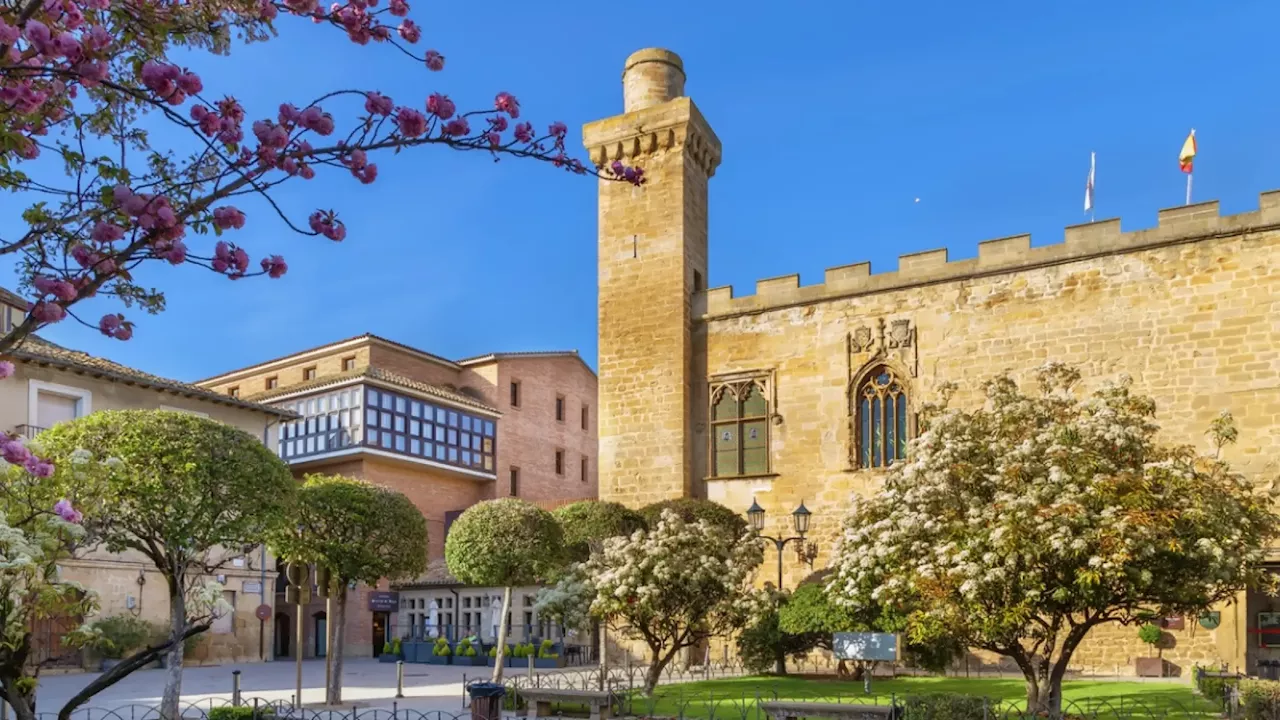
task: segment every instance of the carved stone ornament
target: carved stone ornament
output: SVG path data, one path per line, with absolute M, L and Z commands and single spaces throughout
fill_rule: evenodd
M 880 317 L 872 326 L 863 325 L 856 328 L 849 334 L 848 343 L 851 373 L 857 373 L 868 364 L 878 360 L 894 360 L 906 369 L 911 377 L 916 377 L 918 373 L 918 358 L 915 328 L 909 319 L 897 319 L 890 321 Z

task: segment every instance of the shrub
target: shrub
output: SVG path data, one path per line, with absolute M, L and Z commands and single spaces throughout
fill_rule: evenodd
M 1138 634 L 1139 639 L 1144 643 L 1154 647 L 1160 641 L 1163 631 L 1159 626 L 1153 623 L 1147 623 L 1139 627 Z
M 474 657 L 478 654 L 477 653 L 475 648 L 472 644 L 470 638 L 464 638 L 459 643 L 456 649 L 457 656 Z
M 391 643 L 385 641 L 382 651 L 382 655 L 390 655 L 392 652 L 392 648 Z
M 226 706 L 211 708 L 207 714 L 207 720 L 273 720 L 275 716 L 274 708 L 268 704 L 257 708 L 250 706 Z
M 550 639 L 544 639 L 539 646 L 537 653 L 537 657 L 541 658 L 550 659 L 558 658 L 559 654 L 554 651 L 554 645 Z
M 1241 680 L 1238 685 L 1241 705 L 1245 720 L 1268 720 L 1275 717 L 1276 708 L 1280 708 L 1280 681 L 1260 680 Z
M 400 638 L 396 638 L 392 640 L 391 650 L 392 654 L 399 656 L 402 651 L 402 644 Z
M 1195 687 L 1201 696 L 1215 702 L 1225 708 L 1227 697 L 1227 688 L 1236 686 L 1240 682 L 1240 677 L 1227 677 L 1209 676 L 1205 674 L 1206 668 L 1197 667 L 1193 676 Z M 1225 663 L 1221 670 L 1227 670 Z
M 151 624 L 131 615 L 119 615 L 108 617 L 95 621 L 92 626 L 99 634 L 100 639 L 96 646 L 103 658 L 114 659 L 122 658 L 129 653 L 146 645 L 151 638 L 153 630 Z
M 441 637 L 436 639 L 433 649 L 433 655 L 438 656 L 448 656 L 452 654 L 452 651 L 446 638 Z
M 724 529 L 734 538 L 740 537 L 747 529 L 747 521 L 743 516 L 728 508 L 713 501 L 693 498 L 678 498 L 654 503 L 640 509 L 639 513 L 649 529 L 655 529 L 664 510 L 671 510 L 681 517 L 687 524 L 694 524 L 700 521 L 706 521 L 710 525 Z
M 983 697 L 949 693 L 941 693 L 906 697 L 903 706 L 902 720 L 984 720 L 991 715 L 989 699 Z

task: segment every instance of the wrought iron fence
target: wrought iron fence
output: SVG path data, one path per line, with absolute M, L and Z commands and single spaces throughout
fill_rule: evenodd
M 208 699 L 193 703 L 180 703 L 179 710 L 181 720 L 469 720 L 469 713 L 432 710 L 424 711 L 400 708 L 396 702 L 390 708 L 312 709 L 295 707 L 290 701 L 243 698 L 239 704 L 227 699 Z M 71 716 L 71 720 L 160 720 L 164 717 L 159 706 L 130 704 L 112 708 L 84 707 L 77 709 Z M 57 712 L 44 712 L 36 714 L 39 720 L 56 720 Z

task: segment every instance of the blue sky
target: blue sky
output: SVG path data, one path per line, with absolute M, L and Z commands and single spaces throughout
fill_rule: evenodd
M 953 258 L 973 256 L 981 240 L 1031 231 L 1035 245 L 1061 242 L 1062 227 L 1080 222 L 1089 151 L 1098 152 L 1097 217 L 1122 217 L 1126 230 L 1154 225 L 1157 209 L 1182 203 L 1184 184 L 1176 156 L 1189 127 L 1198 129 L 1196 200 L 1221 199 L 1224 214 L 1254 209 L 1259 191 L 1280 188 L 1280 93 L 1275 92 L 1280 5 L 1261 1 L 1140 3 L 1092 2 L 800 2 L 789 8 L 765 2 L 690 2 L 426 3 L 418 0 L 412 15 L 424 28 L 424 44 L 447 55 L 447 71 L 433 74 L 384 47 L 360 47 L 310 23 L 281 19 L 281 38 L 219 58 L 191 58 L 210 92 L 237 94 L 255 117 L 335 88 L 378 89 L 400 102 L 446 91 L 464 108 L 488 106 L 499 89 L 513 92 L 539 127 L 556 118 L 569 124 L 571 146 L 579 148 L 582 123 L 621 112 L 621 62 L 635 49 L 660 45 L 683 55 L 690 94 L 723 141 L 723 163 L 711 183 L 710 283 L 750 295 L 756 279 L 799 271 L 803 285 L 822 281 L 822 268 L 869 260 L 875 272 L 893 270 L 899 254 L 947 246 Z M 68 324 L 44 332 L 50 339 L 165 375 L 189 380 L 370 331 L 451 358 L 502 350 L 579 349 L 594 367 L 596 354 L 595 183 L 536 164 L 428 149 L 378 158 L 380 177 L 371 187 L 334 172 L 283 188 L 277 198 L 301 220 L 314 207 L 337 207 L 348 224 L 349 238 L 342 244 L 294 236 L 262 207 L 246 206 L 251 219 L 237 237 L 258 259 L 265 252 L 282 252 L 291 266 L 286 278 L 233 283 L 195 268 L 157 269 L 145 278 L 168 292 L 167 313 L 141 318 L 134 339 L 124 344 Z M 0 266 L 0 284 L 13 285 L 9 268 Z

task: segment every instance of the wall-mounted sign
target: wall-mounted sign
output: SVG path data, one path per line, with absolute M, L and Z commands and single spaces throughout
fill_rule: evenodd
M 398 592 L 384 591 L 374 591 L 369 593 L 368 606 L 369 610 L 375 612 L 396 612 L 399 608 L 399 599 Z
M 1183 616 L 1170 616 L 1162 619 L 1161 624 L 1162 628 L 1168 630 L 1183 630 L 1185 626 L 1185 621 Z
M 272 615 L 272 609 L 270 605 L 262 604 L 255 609 L 255 615 L 259 620 L 264 621 L 271 619 Z
M 1218 611 L 1213 611 L 1202 614 L 1199 618 L 1199 622 L 1202 627 L 1209 630 L 1213 630 L 1220 626 L 1221 619 L 1221 613 Z
M 247 594 L 258 594 L 262 592 L 262 583 L 258 581 L 244 581 L 242 587 L 242 591 Z

